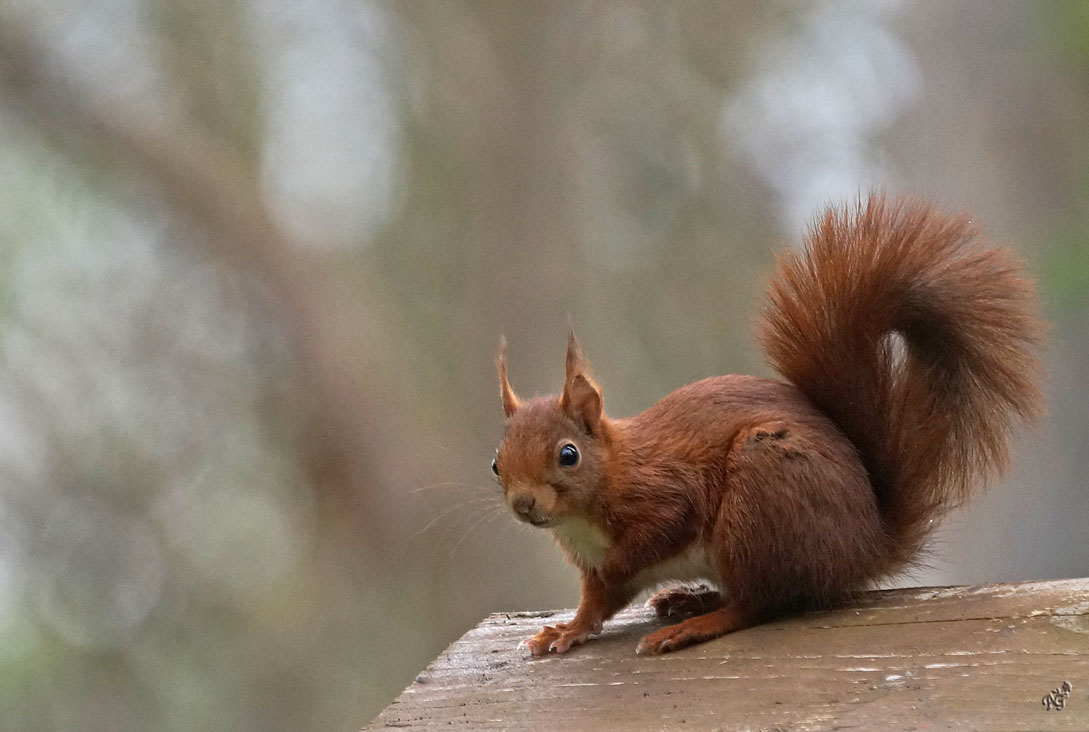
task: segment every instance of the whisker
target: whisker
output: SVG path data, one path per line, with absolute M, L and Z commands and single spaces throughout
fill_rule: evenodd
M 428 441 L 432 443 L 432 445 L 445 452 L 449 454 L 453 455 L 457 457 L 461 457 L 461 455 L 448 446 L 442 444 L 432 439 Z
M 435 490 L 445 488 L 464 488 L 478 490 L 483 490 L 485 487 L 478 483 L 468 483 L 453 481 L 440 481 L 410 489 L 410 493 L 414 494 L 429 490 Z M 496 487 L 494 486 L 489 486 L 488 490 Z
M 495 497 L 479 497 L 460 502 L 443 510 L 424 526 L 412 534 L 410 538 L 415 538 L 428 530 L 440 521 L 454 513 L 464 508 L 495 500 Z
M 450 551 L 450 554 L 453 555 L 464 541 L 468 538 L 469 535 L 487 519 L 494 516 L 502 507 L 498 506 L 488 511 L 487 511 L 470 526 Z
M 506 503 L 501 499 L 497 499 L 495 505 L 489 506 L 487 504 L 489 499 L 483 499 L 477 503 L 472 505 L 479 507 L 483 504 L 480 509 L 480 513 L 474 513 L 466 512 L 458 517 L 459 519 L 464 515 L 465 521 L 457 522 L 453 521 L 449 522 L 441 536 L 437 539 L 436 544 L 440 546 L 449 546 L 449 542 L 452 541 L 454 536 L 460 532 L 460 528 L 467 522 L 472 521 L 487 514 L 495 513 L 501 512 L 506 509 Z

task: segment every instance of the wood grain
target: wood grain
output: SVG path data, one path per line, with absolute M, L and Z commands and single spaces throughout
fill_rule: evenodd
M 862 594 L 852 606 L 834 611 L 813 613 L 748 629 L 696 647 L 658 657 L 635 656 L 634 649 L 641 635 L 662 625 L 648 610 L 633 607 L 608 624 L 603 636 L 565 655 L 533 659 L 518 643 L 544 624 L 570 619 L 574 611 L 493 614 L 442 653 L 367 729 L 606 730 L 717 729 L 723 730 L 940 729 L 993 730 L 1089 730 L 1089 578 L 1032 583 L 879 591 Z M 1041 699 L 1065 680 L 1074 687 L 1062 711 L 1046 711 Z

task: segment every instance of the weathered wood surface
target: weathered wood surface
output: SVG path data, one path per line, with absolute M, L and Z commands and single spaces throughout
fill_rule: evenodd
M 445 651 L 369 728 L 508 730 L 658 730 L 662 729 L 811 730 L 842 729 L 1089 730 L 1089 579 L 968 587 L 907 589 L 867 593 L 847 609 L 805 615 L 748 629 L 699 646 L 658 657 L 636 656 L 633 650 L 641 635 L 663 624 L 642 608 L 628 610 L 607 626 L 603 636 L 562 656 L 532 659 L 518 643 L 544 624 L 570 619 L 572 611 L 493 614 Z M 1041 699 L 1066 679 L 1073 687 L 1062 711 L 1046 711 Z

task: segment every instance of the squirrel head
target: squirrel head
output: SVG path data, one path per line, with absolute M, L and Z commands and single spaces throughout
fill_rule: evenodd
M 505 356 L 506 342 L 502 340 L 496 359 L 503 408 L 506 416 L 506 430 L 492 467 L 503 489 L 506 502 L 518 519 L 539 527 L 553 527 L 572 517 L 588 515 L 602 483 L 609 446 L 609 423 L 604 413 L 601 390 L 592 378 L 588 365 L 572 330 L 568 340 L 565 383 L 561 394 L 524 401 L 515 394 L 508 381 Z

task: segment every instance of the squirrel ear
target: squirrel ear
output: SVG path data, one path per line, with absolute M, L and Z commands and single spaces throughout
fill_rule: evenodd
M 566 361 L 566 372 L 564 388 L 560 401 L 560 405 L 565 414 L 581 424 L 591 434 L 599 434 L 603 412 L 603 401 L 600 389 L 589 375 L 589 366 L 584 357 L 572 328 L 569 333 Z
M 590 435 L 600 435 L 601 423 L 603 415 L 601 391 L 584 373 L 579 373 L 566 383 L 561 400 L 561 407 L 565 414 L 583 426 Z
M 568 342 L 566 356 L 566 366 L 565 370 L 566 374 L 566 382 L 570 382 L 578 373 L 586 373 L 589 369 L 585 361 L 580 345 L 574 333 L 573 327 L 569 327 Z
M 513 391 L 510 385 L 507 377 L 506 360 L 506 341 L 505 337 L 501 337 L 500 345 L 496 355 L 496 363 L 500 386 L 503 406 L 505 414 L 508 418 L 519 408 L 521 401 Z

